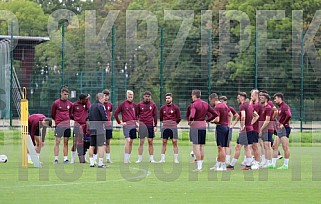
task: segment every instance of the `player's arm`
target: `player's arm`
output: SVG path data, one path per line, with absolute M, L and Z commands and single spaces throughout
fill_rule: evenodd
M 56 102 L 54 102 L 51 107 L 51 116 L 54 121 L 55 119 L 57 107 L 55 103 Z
M 257 112 L 255 110 L 253 113 L 253 117 L 251 122 L 252 126 L 255 122 L 256 124 L 256 122 L 259 118 L 259 116 Z
M 102 122 L 103 121 L 107 121 L 108 120 L 107 116 L 106 111 L 103 105 L 99 105 L 98 107 L 99 113 L 101 117 Z
M 234 116 L 235 118 L 234 123 L 233 121 L 230 128 L 234 128 L 236 124 L 237 124 L 240 119 L 240 117 L 238 113 L 235 113 Z
M 189 121 L 193 121 L 195 117 L 196 111 L 195 107 L 194 106 L 193 104 L 190 109 L 189 120 Z
M 153 113 L 154 123 L 154 127 L 158 128 L 157 127 L 157 107 L 155 103 L 154 105 Z
M 71 115 L 73 114 L 72 111 L 73 107 L 73 103 L 70 102 L 69 114 L 70 120 L 73 116 Z
M 241 111 L 240 124 L 240 128 L 242 131 L 245 127 L 245 123 L 246 115 L 245 110 L 243 110 Z
M 179 124 L 181 120 L 181 113 L 179 108 L 177 106 L 176 109 L 176 123 Z
M 260 130 L 260 133 L 262 133 L 264 129 L 266 129 L 268 126 L 270 122 L 270 117 L 271 116 L 267 115 L 263 124 Z
M 163 111 L 164 107 L 163 105 L 160 109 L 160 122 L 163 122 Z
M 285 107 L 287 108 L 284 108 L 284 111 L 286 115 L 284 121 L 286 123 L 288 123 L 292 116 L 292 114 L 289 107 Z M 283 124 L 282 124 L 283 126 L 285 125 Z
M 121 105 L 120 103 L 114 113 L 114 117 L 118 124 L 121 124 L 121 122 L 119 118 L 119 113 L 120 113 L 122 109 L 122 104 L 124 103 L 121 103 Z
M 273 105 L 272 111 L 273 113 L 272 118 L 275 119 L 278 114 L 278 111 L 276 107 L 274 106 Z

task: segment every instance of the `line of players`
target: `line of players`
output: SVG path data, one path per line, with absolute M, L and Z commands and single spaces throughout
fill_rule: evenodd
M 241 147 L 244 146 L 246 158 L 244 170 L 263 168 L 275 168 L 279 142 L 281 143 L 285 154 L 284 164 L 280 169 L 287 169 L 289 158 L 288 138 L 290 133 L 289 121 L 291 117 L 290 107 L 283 101 L 283 94 L 279 93 L 274 95 L 274 101 L 280 106 L 278 111 L 266 91 L 251 90 L 251 100 L 246 99 L 246 93 L 240 92 L 237 98 L 240 105 L 238 113 L 231 107 L 226 104 L 227 98 L 223 96 L 218 98 L 217 94 L 212 94 L 209 99 L 214 108 L 201 99 L 201 92 L 197 90 L 192 90 L 192 104 L 188 107 L 186 116 L 190 126 L 190 139 L 193 144 L 193 150 L 196 157 L 197 169 L 194 171 L 201 171 L 204 157 L 204 146 L 206 139 L 206 122 L 216 123 L 216 137 L 218 149 L 218 159 L 212 170 L 219 170 L 234 169 L 235 164 L 239 158 Z M 74 103 L 68 102 L 68 89 L 64 87 L 61 91 L 61 98 L 53 102 L 51 115 L 56 124 L 55 132 L 56 140 L 54 150 L 55 158 L 53 163 L 58 163 L 58 157 L 60 140 L 64 136 L 64 163 L 68 163 L 68 141 L 71 134 L 70 127 L 70 119 L 74 120 L 74 141 L 71 150 L 71 164 L 75 161 L 75 152 L 77 148 L 80 163 L 84 163 L 86 151 L 89 147 L 90 166 L 94 167 L 97 159 L 97 148 L 100 155 L 98 167 L 105 167 L 102 156 L 106 151 L 106 162 L 111 164 L 110 153 L 110 140 L 112 136 L 112 126 L 111 119 L 113 107 L 109 100 L 110 91 L 104 90 L 102 94 L 97 94 L 97 100 L 94 104 L 100 104 L 106 114 L 100 118 L 104 123 L 105 134 L 102 139 L 91 139 L 98 138 L 97 133 L 89 131 L 87 119 L 90 118 L 90 107 L 89 96 L 81 94 L 78 101 Z M 155 163 L 154 156 L 153 139 L 157 130 L 157 108 L 155 103 L 151 101 L 151 93 L 147 90 L 143 95 L 143 101 L 136 105 L 133 101 L 134 95 L 133 91 L 127 91 L 127 99 L 120 103 L 114 114 L 116 120 L 123 128 L 123 133 L 125 137 L 125 146 L 124 163 L 129 163 L 132 150 L 133 141 L 137 138 L 137 131 L 140 139 L 136 164 L 142 162 L 143 145 L 147 136 L 150 156 L 150 162 Z M 177 126 L 181 119 L 179 107 L 172 103 L 172 94 L 168 93 L 166 97 L 166 104 L 160 108 L 160 120 L 163 124 L 161 131 L 163 142 L 160 162 L 165 162 L 165 154 L 168 139 L 172 139 L 174 154 L 174 162 L 178 164 Z M 29 125 L 34 127 L 30 132 L 31 136 L 35 138 L 37 152 L 41 153 L 39 147 L 43 145 L 38 138 L 40 128 L 32 124 L 40 124 L 43 128 L 51 124 L 51 120 L 40 114 L 34 114 L 29 117 Z M 234 157 L 230 163 L 230 143 L 233 128 L 237 123 L 240 119 L 240 131 L 235 150 Z M 272 135 L 276 130 L 277 136 L 273 145 L 273 157 L 271 160 L 271 149 Z M 260 155 L 258 143 L 262 150 Z M 120 113 L 123 120 L 118 119 Z M 92 120 L 97 122 L 97 117 Z M 234 115 L 235 120 L 231 121 Z M 251 160 L 254 154 L 254 161 Z M 92 114 L 95 118 L 97 114 Z M 259 163 L 261 154 L 261 163 Z

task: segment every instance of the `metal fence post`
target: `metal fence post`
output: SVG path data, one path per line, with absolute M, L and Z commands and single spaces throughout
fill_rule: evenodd
M 160 104 L 159 104 L 161 108 L 161 105 L 163 101 L 163 80 L 164 64 L 164 58 L 163 60 L 164 56 L 164 30 L 162 27 L 160 30 L 161 39 L 160 37 L 160 94 L 159 101 L 160 99 Z
M 65 48 L 64 44 L 65 30 L 65 23 L 63 23 L 62 26 L 62 43 L 61 54 L 61 58 L 62 62 L 61 60 L 62 74 L 61 85 L 64 86 L 64 60 Z
M 207 51 L 208 59 L 208 65 L 207 63 L 208 67 L 208 96 L 210 96 L 211 92 L 211 82 L 212 76 L 211 76 L 212 60 L 212 31 L 210 30 L 208 30 L 208 53 Z
M 255 89 L 258 89 L 258 33 L 256 30 L 255 35 Z
M 112 104 L 116 105 L 115 104 L 115 92 L 116 94 L 115 85 L 115 26 L 113 26 L 112 29 L 112 48 L 111 53 L 112 57 L 111 62 L 112 81 L 111 86 L 112 86 L 111 93 L 111 100 Z M 112 119 L 113 121 L 113 117 L 112 115 Z
M 13 109 L 13 104 L 12 106 L 13 100 L 12 96 L 13 94 L 13 71 L 14 55 L 14 44 L 13 33 L 13 29 L 14 25 L 12 21 L 11 23 L 11 27 L 10 44 L 10 106 L 9 104 L 10 112 L 10 128 L 12 128 L 13 112 L 12 107 Z
M 303 115 L 303 111 L 304 93 L 304 53 L 304 34 L 302 31 L 301 40 L 301 55 L 300 66 L 301 70 L 300 85 L 300 132 L 302 132 Z

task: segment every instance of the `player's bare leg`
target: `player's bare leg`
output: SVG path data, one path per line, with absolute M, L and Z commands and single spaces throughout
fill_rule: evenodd
M 266 158 L 265 154 L 266 156 L 265 146 L 265 142 L 263 142 L 263 141 L 260 137 L 259 139 L 260 153 L 261 161 L 260 166 L 264 166 L 266 163 Z M 270 150 L 271 152 L 271 149 Z
M 64 159 L 64 163 L 69 163 L 68 158 L 68 144 L 69 138 L 68 137 L 64 137 L 64 145 L 63 149 Z
M 94 146 L 90 146 L 88 151 L 90 160 L 90 167 L 94 167 L 95 165 L 94 158 L 93 155 L 94 157 L 94 153 L 95 147 Z
M 179 163 L 178 158 L 178 143 L 177 139 L 174 139 L 173 137 L 172 141 L 174 154 L 174 163 Z
M 254 143 L 250 146 L 252 146 L 253 153 L 255 161 L 255 164 L 258 169 L 259 167 L 260 155 L 259 146 L 258 148 L 258 143 Z
M 145 140 L 145 136 L 144 138 L 140 138 L 138 150 L 138 161 L 137 159 L 136 163 L 141 163 L 142 161 L 143 147 Z
M 148 138 L 149 153 L 150 157 L 150 162 L 152 163 L 156 163 L 154 159 L 154 155 L 153 157 L 154 153 L 153 155 L 154 151 L 153 142 L 153 138 Z
M 226 155 L 225 160 L 226 163 L 229 164 L 230 164 L 231 160 L 230 162 L 231 156 L 231 152 L 230 141 L 228 144 L 228 147 L 224 147 Z
M 278 148 L 280 141 L 278 137 L 275 137 L 274 142 L 272 147 L 273 151 L 272 163 L 270 167 L 268 168 L 275 168 L 276 166 L 276 162 L 278 158 Z
M 127 138 L 125 140 L 125 152 L 124 159 L 124 163 L 130 163 L 130 156 L 132 151 L 133 139 Z
M 61 138 L 57 137 L 55 139 L 54 153 L 55 159 L 54 158 L 54 163 L 58 163 L 58 161 L 59 147 Z
M 243 145 L 237 144 L 236 143 L 235 149 L 234 156 L 230 164 L 230 165 L 227 166 L 227 169 L 232 170 L 233 170 L 236 163 L 239 158 L 241 149 Z
M 106 162 L 108 163 L 112 163 L 110 156 L 110 139 L 106 139 L 106 148 L 105 146 L 106 154 Z
M 290 156 L 289 143 L 289 139 L 285 136 L 284 136 L 280 138 L 280 141 L 282 145 L 282 147 L 284 151 L 284 164 L 280 167 L 277 169 L 288 169 L 289 158 Z
M 271 150 L 271 142 L 266 141 L 265 143 L 264 141 L 264 151 L 266 162 L 263 166 L 264 167 L 269 167 L 267 166 L 271 165 L 271 157 L 272 159 Z
M 193 149 L 195 157 L 196 155 L 197 165 L 197 169 L 196 169 L 192 171 L 196 171 L 198 172 L 202 171 L 202 158 L 201 149 L 201 145 L 197 144 L 193 144 Z
M 78 136 L 77 136 L 73 137 L 73 138 L 71 150 L 71 162 L 69 163 L 74 163 L 75 162 L 76 148 L 76 142 L 78 138 Z
M 160 163 L 164 163 L 165 161 L 165 156 L 167 144 L 167 139 L 162 139 L 162 145 L 161 154 L 161 158 Z
M 249 170 L 251 166 L 252 158 L 252 145 L 245 145 L 245 149 L 246 161 L 246 166 L 241 170 Z

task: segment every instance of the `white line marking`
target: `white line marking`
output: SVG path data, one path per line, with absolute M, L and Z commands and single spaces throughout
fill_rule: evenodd
M 147 170 L 137 168 L 133 167 L 130 167 L 131 169 L 143 172 L 143 174 L 139 176 L 125 179 L 126 178 L 115 180 L 98 181 L 84 182 L 72 182 L 68 183 L 52 184 L 44 184 L 28 185 L 10 186 L 0 186 L 0 189 L 15 189 L 19 188 L 36 187 L 47 187 L 66 186 L 72 185 L 91 184 L 101 184 L 111 182 L 118 182 L 132 180 L 142 179 L 147 177 L 150 176 L 151 172 Z

